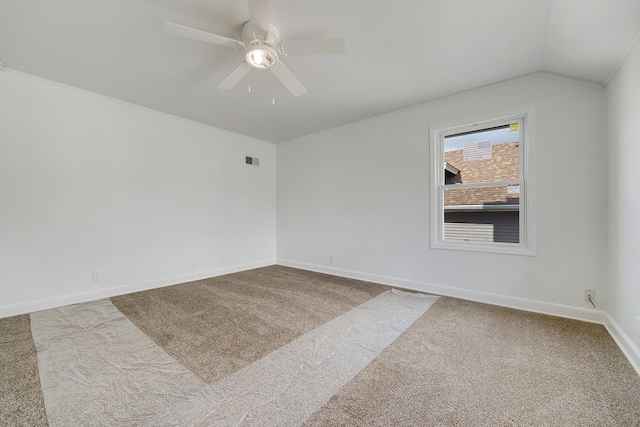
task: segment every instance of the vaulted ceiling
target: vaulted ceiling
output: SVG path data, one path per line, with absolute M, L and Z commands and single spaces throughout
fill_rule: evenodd
M 228 91 L 216 87 L 243 59 L 243 52 L 162 32 L 165 20 L 240 40 L 242 24 L 249 18 L 246 0 L 0 0 L 0 62 L 12 69 L 271 142 L 278 142 L 436 99 L 444 96 L 539 71 L 545 71 L 605 85 L 612 76 L 640 33 L 640 0 L 348 0 L 270 0 L 270 20 L 279 27 L 282 40 L 342 37 L 347 41 L 345 56 L 288 56 L 282 60 L 307 89 L 307 93 L 295 99 L 269 71 L 251 71 L 251 94 L 247 90 L 247 78 Z

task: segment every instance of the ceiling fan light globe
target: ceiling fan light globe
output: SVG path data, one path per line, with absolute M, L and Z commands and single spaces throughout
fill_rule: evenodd
M 258 46 L 249 50 L 246 55 L 246 60 L 248 64 L 254 68 L 261 69 L 268 69 L 274 66 L 278 62 L 278 57 L 276 51 L 268 46 Z

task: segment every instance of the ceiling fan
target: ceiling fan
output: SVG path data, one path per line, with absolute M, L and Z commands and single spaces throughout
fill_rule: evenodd
M 281 42 L 278 28 L 269 21 L 269 0 L 248 0 L 249 20 L 244 23 L 242 30 L 242 41 L 188 27 L 170 22 L 165 22 L 164 27 L 165 32 L 207 42 L 234 49 L 245 49 L 245 60 L 218 85 L 219 89 L 231 89 L 249 72 L 250 68 L 261 70 L 270 70 L 295 97 L 303 95 L 306 91 L 304 87 L 291 71 L 280 61 L 281 56 L 296 55 L 334 55 L 345 54 L 345 41 L 341 38 L 310 40 L 298 40 Z

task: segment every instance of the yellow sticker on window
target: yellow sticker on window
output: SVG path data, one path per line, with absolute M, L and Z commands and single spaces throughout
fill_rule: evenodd
M 510 132 L 518 132 L 519 130 L 519 123 L 517 122 L 515 123 L 511 123 L 510 126 Z

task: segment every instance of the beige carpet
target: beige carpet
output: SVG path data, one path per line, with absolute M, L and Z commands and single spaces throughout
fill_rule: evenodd
M 48 420 L 51 426 L 92 425 L 145 425 L 154 426 L 177 425 L 200 426 L 298 426 L 320 408 L 342 387 L 423 314 L 439 298 L 422 294 L 393 291 L 387 291 L 291 342 L 241 370 L 213 384 L 206 384 L 165 352 L 138 329 L 107 299 L 47 310 L 31 314 L 31 328 L 38 356 L 38 362 Z
M 306 422 L 305 426 L 581 426 L 640 426 L 640 379 L 604 328 L 599 325 L 443 297 L 412 326 Z
M 0 426 L 47 426 L 47 420 L 38 372 L 35 347 L 31 337 L 30 320 L 29 315 L 23 315 L 8 318 L 0 319 Z
M 320 426 L 535 425 L 640 426 L 640 379 L 603 327 L 598 325 L 448 298 L 441 298 L 344 386 L 306 421 L 306 426 Z M 132 322 L 179 362 L 207 383 L 231 381 L 238 372 L 256 367 L 256 362 L 341 315 L 381 294 L 388 287 L 276 266 L 114 298 L 114 302 Z M 0 425 L 47 425 L 28 315 L 0 320 Z
M 297 338 L 390 288 L 385 286 L 278 266 L 272 266 L 195 282 L 111 298 L 115 306 L 168 353 L 206 382 L 213 383 L 243 368 Z

